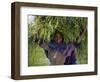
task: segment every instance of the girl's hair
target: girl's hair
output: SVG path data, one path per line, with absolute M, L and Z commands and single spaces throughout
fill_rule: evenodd
M 62 43 L 64 41 L 64 37 L 62 33 L 60 31 L 56 30 L 55 30 L 53 39 L 54 39 L 57 33 L 61 35 L 62 39 Z

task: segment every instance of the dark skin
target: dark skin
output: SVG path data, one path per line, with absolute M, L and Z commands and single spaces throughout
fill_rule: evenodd
M 57 44 L 61 44 L 62 40 L 62 35 L 61 37 L 60 33 L 56 33 L 54 39 Z
M 61 44 L 63 40 L 61 34 L 57 32 L 56 34 L 55 32 L 55 37 L 54 38 L 55 42 L 59 45 Z M 68 59 L 69 60 L 67 56 L 66 58 L 66 62 L 64 63 L 65 65 L 69 64 L 68 61 L 69 63 Z M 73 47 L 70 52 L 72 52 L 73 54 L 74 49 Z M 66 51 L 66 50 L 65 49 L 65 51 Z M 66 55 L 67 55 L 67 54 L 66 53 Z M 55 58 L 56 58 L 56 57 L 55 56 Z

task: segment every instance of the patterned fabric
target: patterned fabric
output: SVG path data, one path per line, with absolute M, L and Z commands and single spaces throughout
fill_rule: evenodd
M 60 43 L 62 44 L 58 44 L 53 40 L 51 41 L 47 44 L 48 43 L 43 43 L 42 42 L 41 47 L 44 48 L 47 58 L 51 61 L 51 65 L 54 65 L 61 64 L 59 65 L 63 64 L 67 65 L 72 64 L 76 64 L 76 55 L 75 51 L 76 45 L 75 47 L 74 43 L 70 43 L 66 44 L 65 42 Z

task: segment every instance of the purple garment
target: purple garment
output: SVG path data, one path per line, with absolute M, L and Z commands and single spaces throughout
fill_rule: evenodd
M 67 43 L 67 54 L 65 56 L 65 64 L 64 62 L 65 65 L 70 64 L 76 64 L 76 58 L 75 47 L 73 43 L 69 43 L 68 45 Z
M 68 46 L 67 44 L 68 49 L 67 56 L 71 56 L 72 51 L 76 50 L 75 49 L 74 45 L 73 44 L 69 44 Z
M 64 52 L 64 51 L 66 48 L 67 47 L 65 42 L 62 42 L 60 45 L 55 42 L 56 41 L 51 41 L 48 45 L 49 49 L 55 50 L 59 52 Z
M 64 63 L 65 65 L 70 64 L 76 64 L 76 57 L 75 48 L 76 48 L 74 44 L 75 43 L 71 43 L 65 44 L 67 43 L 63 42 L 59 45 L 53 40 L 51 41 L 47 44 L 45 43 L 44 45 L 42 42 L 41 47 L 44 48 L 47 58 L 48 56 L 48 51 L 51 50 L 52 50 L 63 53 L 62 55 L 64 55 Z

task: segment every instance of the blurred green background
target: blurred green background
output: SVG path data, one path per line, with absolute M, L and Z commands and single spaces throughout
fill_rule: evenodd
M 35 42 L 36 37 L 40 38 L 48 42 L 50 41 L 55 30 L 57 30 L 63 33 L 65 42 L 67 43 L 70 42 L 75 42 L 78 36 L 79 38 L 82 33 L 87 23 L 87 18 L 85 17 L 71 17 L 55 16 L 35 16 L 29 15 L 28 18 L 28 66 L 45 66 L 49 65 L 50 62 L 49 61 L 46 57 L 44 50 L 40 47 L 38 43 L 39 43 L 40 40 L 37 41 L 39 42 Z M 87 30 L 82 38 L 81 42 L 81 46 L 80 48 L 76 48 L 76 52 L 77 64 L 86 64 L 88 60 L 88 53 L 87 55 L 88 50 L 87 41 L 88 43 L 87 34 Z

